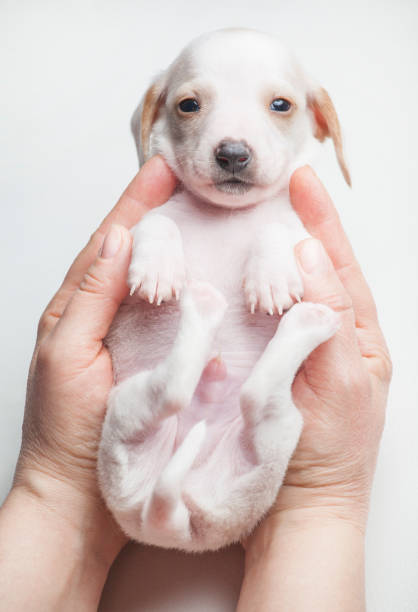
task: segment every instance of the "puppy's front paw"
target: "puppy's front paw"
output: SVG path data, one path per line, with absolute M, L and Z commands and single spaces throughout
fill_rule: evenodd
M 290 308 L 295 301 L 301 301 L 303 294 L 303 286 L 293 253 L 277 262 L 272 258 L 261 255 L 251 257 L 247 264 L 243 285 L 247 307 L 252 314 L 257 310 L 264 313 L 282 315 L 284 311 Z
M 173 298 L 179 299 L 182 290 L 185 283 L 186 275 L 183 253 L 176 249 L 170 249 L 170 245 L 163 245 L 159 242 L 155 246 L 147 245 L 146 253 L 141 247 L 137 248 L 133 254 L 128 273 L 128 283 L 131 295 L 137 294 L 141 298 L 152 304 L 154 303 L 158 306 L 163 302 L 169 301 Z

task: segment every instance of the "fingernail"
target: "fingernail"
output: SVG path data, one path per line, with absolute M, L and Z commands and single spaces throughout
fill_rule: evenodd
M 308 164 L 307 164 L 303 166 L 304 169 L 310 172 L 313 176 L 317 177 L 317 175 L 314 169 Z
M 319 240 L 313 239 L 307 239 L 301 243 L 297 251 L 298 259 L 303 270 L 307 274 L 320 276 L 328 271 L 329 267 L 329 260 L 324 248 Z
M 120 247 L 121 243 L 121 234 L 120 230 L 116 225 L 112 225 L 109 231 L 104 240 L 100 255 L 103 258 L 110 258 L 116 255 Z

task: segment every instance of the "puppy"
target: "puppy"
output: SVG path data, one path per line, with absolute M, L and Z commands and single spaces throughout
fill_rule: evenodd
M 119 310 L 106 340 L 112 356 L 116 384 L 110 394 L 98 457 L 99 480 L 105 501 L 126 534 L 141 542 L 191 551 L 213 550 L 245 537 L 273 504 L 302 429 L 302 419 L 292 400 L 291 387 L 296 372 L 311 351 L 334 334 L 338 326 L 337 314 L 325 306 L 302 302 L 303 288 L 293 253 L 295 244 L 308 236 L 289 201 L 288 184 L 293 169 L 307 162 L 313 139 L 332 138 L 343 175 L 350 182 L 343 155 L 339 121 L 328 94 L 308 77 L 294 59 L 273 37 L 248 30 L 223 30 L 202 36 L 188 45 L 170 67 L 154 81 L 133 117 L 132 126 L 141 163 L 156 152 L 162 154 L 179 179 L 181 187 L 166 204 L 149 212 L 133 230 L 134 241 L 128 281 L 131 291 Z

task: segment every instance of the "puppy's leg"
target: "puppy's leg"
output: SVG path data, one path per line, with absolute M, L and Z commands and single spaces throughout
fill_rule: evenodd
M 303 286 L 294 254 L 294 247 L 296 243 L 308 236 L 304 228 L 292 229 L 281 223 L 272 223 L 267 226 L 260 228 L 253 238 L 253 243 L 245 265 L 243 286 L 248 309 L 252 314 L 257 310 L 272 315 L 276 313 L 280 315 L 303 297 Z
M 98 456 L 98 469 L 100 486 L 107 503 L 126 533 L 131 537 L 156 543 L 173 536 L 176 542 L 189 538 L 189 512 L 181 498 L 183 479 L 193 463 L 205 436 L 205 422 L 198 422 L 191 430 L 172 457 L 174 425 L 164 428 L 166 418 L 189 404 L 210 355 L 213 337 L 226 309 L 226 301 L 220 293 L 207 283 L 195 283 L 182 295 L 179 328 L 171 349 L 166 358 L 153 370 L 140 373 L 122 382 L 111 391 Z M 155 436 L 153 446 L 147 445 L 147 436 Z
M 240 400 L 242 413 L 252 444 L 257 463 L 273 462 L 282 478 L 298 440 L 302 427 L 302 417 L 292 401 L 291 385 L 298 369 L 302 363 L 317 346 L 330 338 L 338 328 L 338 317 L 335 312 L 323 305 L 308 303 L 301 303 L 293 306 L 283 317 L 274 336 L 268 345 L 242 388 Z
M 170 351 L 166 357 L 154 370 L 142 372 L 124 381 L 112 390 L 109 399 L 104 434 L 109 427 L 112 431 L 112 439 L 116 435 L 121 439 L 131 439 L 140 431 L 147 427 L 157 425 L 160 420 L 177 412 L 190 403 L 193 395 L 209 356 L 213 338 L 226 309 L 226 302 L 222 295 L 208 283 L 194 283 L 185 291 L 181 301 L 181 314 L 178 331 Z
M 147 213 L 132 231 L 134 237 L 131 262 L 128 273 L 128 283 L 131 289 L 131 296 L 135 293 L 143 299 L 158 306 L 163 302 L 169 301 L 174 297 L 178 300 L 185 282 L 186 274 L 182 241 L 180 231 L 173 220 L 158 212 L 152 211 Z

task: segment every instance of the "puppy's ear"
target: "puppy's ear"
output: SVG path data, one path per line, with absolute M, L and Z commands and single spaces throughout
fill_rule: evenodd
M 313 115 L 315 125 L 314 130 L 314 136 L 322 142 L 325 138 L 330 137 L 332 138 L 338 162 L 344 177 L 348 185 L 351 186 L 351 178 L 344 158 L 342 140 L 341 130 L 337 114 L 331 99 L 326 90 L 322 88 L 317 88 L 308 95 L 307 101 L 308 107 L 311 111 Z
M 136 144 L 140 166 L 147 160 L 150 155 L 150 142 L 152 127 L 158 116 L 159 111 L 165 97 L 165 89 L 163 76 L 161 76 L 151 85 L 143 97 L 139 105 L 132 116 L 131 123 L 131 128 Z

